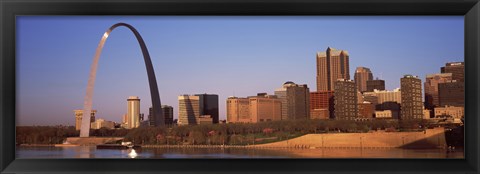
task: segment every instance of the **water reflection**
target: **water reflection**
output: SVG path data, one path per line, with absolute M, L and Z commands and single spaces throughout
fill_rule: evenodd
M 16 154 L 17 158 L 464 158 L 463 149 L 458 149 L 452 152 L 441 149 L 359 149 L 270 149 L 252 149 L 230 148 L 153 148 L 125 149 L 121 150 L 117 149 L 96 149 L 96 147 L 86 146 L 79 146 L 75 147 L 17 147 Z

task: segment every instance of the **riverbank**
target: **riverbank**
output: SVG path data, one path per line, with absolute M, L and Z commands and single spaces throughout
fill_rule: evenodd
M 438 128 L 428 129 L 424 131 L 416 132 L 394 132 L 378 131 L 366 133 L 342 133 L 320 134 L 308 134 L 300 137 L 273 143 L 250 145 L 261 148 L 340 148 L 395 148 L 418 149 L 436 149 L 440 148 L 443 149 L 447 147 L 445 136 L 445 129 L 442 127 L 436 127 Z
M 389 149 L 393 148 L 416 149 L 444 149 L 448 147 L 446 143 L 445 133 L 445 129 L 441 127 L 432 129 L 428 129 L 424 131 L 416 132 L 396 132 L 376 131 L 365 133 L 335 133 L 313 134 L 309 134 L 286 140 L 262 144 L 238 145 L 147 145 L 140 145 L 144 148 L 200 148 L 217 148 L 221 149 L 228 148 L 265 149 L 342 149 Z M 85 146 L 90 146 L 100 144 L 105 144 L 105 142 L 118 141 L 124 138 L 120 137 L 102 137 L 80 138 L 73 137 L 68 140 L 77 140 L 73 143 L 69 141 L 71 144 L 60 144 L 56 145 L 48 144 L 38 144 L 22 145 L 25 146 L 74 146 L 78 145 Z

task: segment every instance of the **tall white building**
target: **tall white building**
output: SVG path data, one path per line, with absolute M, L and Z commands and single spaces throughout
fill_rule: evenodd
M 138 96 L 130 96 L 127 100 L 127 121 L 126 119 L 127 128 L 131 129 L 132 128 L 136 128 L 140 126 L 140 118 L 139 120 L 140 114 L 140 100 Z

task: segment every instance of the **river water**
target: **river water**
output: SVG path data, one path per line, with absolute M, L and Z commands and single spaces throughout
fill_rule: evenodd
M 131 149 L 119 150 L 121 149 L 97 149 L 93 146 L 57 147 L 29 147 L 19 146 L 16 150 L 16 157 L 19 158 L 155 158 L 244 158 L 464 158 L 464 154 L 463 149 L 458 149 L 452 152 L 441 149 L 353 149 L 264 149 L 220 148 L 145 148 L 137 149 L 133 154 Z

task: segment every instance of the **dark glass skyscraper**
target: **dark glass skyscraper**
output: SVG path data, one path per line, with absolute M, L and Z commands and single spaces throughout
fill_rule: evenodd
M 210 115 L 214 124 L 220 123 L 219 122 L 219 108 L 218 95 L 214 94 L 197 94 L 194 96 L 200 96 L 200 100 L 202 100 L 204 101 L 200 103 L 203 103 L 203 111 L 201 111 L 202 114 L 200 115 Z

